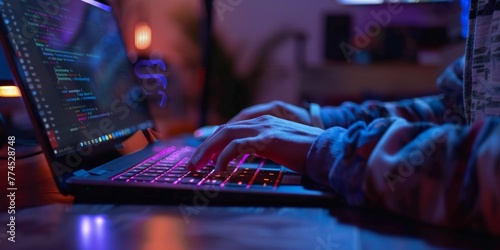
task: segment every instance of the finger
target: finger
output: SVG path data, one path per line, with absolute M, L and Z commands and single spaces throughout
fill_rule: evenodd
M 219 152 L 220 152 L 233 140 L 238 137 L 247 137 L 252 135 L 248 129 L 248 125 L 236 123 L 237 124 L 227 124 L 223 125 L 211 136 L 204 141 L 193 154 L 193 156 L 187 165 L 191 171 L 195 171 L 201 168 L 207 164 L 212 158 L 216 158 Z
M 264 112 L 263 110 L 261 111 L 262 110 L 251 109 L 253 110 L 243 111 L 239 113 L 228 121 L 228 123 L 234 123 L 234 122 L 247 120 L 260 116 L 260 114 Z
M 200 168 L 197 167 L 199 163 L 204 161 L 206 159 L 201 159 L 202 155 L 200 152 L 204 150 L 205 145 L 210 142 L 213 137 L 221 131 L 224 127 L 224 125 L 221 125 L 217 130 L 206 138 L 200 146 L 198 146 L 191 156 L 189 160 L 186 164 L 186 165 L 190 171 L 196 171 Z M 211 155 L 208 161 L 213 157 Z
M 268 104 L 259 104 L 261 105 L 256 105 L 249 108 L 247 108 L 243 110 L 230 120 L 228 123 L 233 123 L 239 121 L 247 120 L 255 118 L 269 113 L 270 105 Z
M 227 125 L 221 125 L 218 129 L 203 142 L 195 151 L 192 155 L 191 159 L 188 161 L 187 166 L 190 171 L 196 171 L 200 169 L 214 157 L 213 153 L 210 153 L 209 149 L 213 149 L 215 146 L 225 143 L 219 141 L 218 136 L 222 130 L 226 129 Z
M 255 151 L 249 152 L 248 147 L 251 143 L 252 139 L 248 138 L 243 139 L 236 139 L 230 142 L 219 154 L 217 158 L 216 163 L 214 170 L 215 173 L 224 172 L 231 161 L 241 155 L 251 153 L 255 154 Z

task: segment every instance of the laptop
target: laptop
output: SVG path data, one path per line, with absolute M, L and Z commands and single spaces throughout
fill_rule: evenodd
M 185 165 L 199 142 L 189 137 L 181 137 L 164 140 L 154 140 L 154 123 L 147 108 L 148 88 L 138 81 L 127 55 L 118 26 L 110 6 L 102 2 L 93 0 L 58 0 L 50 1 L 0 0 L 2 41 L 16 82 L 20 89 L 55 181 L 61 193 L 74 195 L 77 201 L 159 203 L 182 202 L 187 205 L 228 204 L 264 204 L 293 203 L 299 205 L 322 204 L 333 199 L 335 195 L 326 188 L 318 186 L 290 170 L 271 161 L 250 155 L 243 155 L 233 160 L 224 173 L 216 174 L 210 164 L 198 172 L 189 172 Z

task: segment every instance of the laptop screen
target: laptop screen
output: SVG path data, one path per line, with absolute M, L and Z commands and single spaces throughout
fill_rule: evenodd
M 92 0 L 54 0 L 50 1 L 32 0 L 0 0 L 0 8 L 4 25 L 4 36 L 10 52 L 16 55 L 13 61 L 18 77 L 29 103 L 28 103 L 48 146 L 55 156 L 62 156 L 74 151 L 92 147 L 97 148 L 101 145 L 116 143 L 137 131 L 152 127 L 153 123 L 149 117 L 144 103 L 145 95 L 143 89 L 136 83 L 131 65 L 127 58 L 126 51 L 116 22 L 108 6 Z

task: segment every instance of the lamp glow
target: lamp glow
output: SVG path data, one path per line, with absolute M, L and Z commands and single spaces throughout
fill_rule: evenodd
M 3 98 L 8 98 L 21 97 L 21 94 L 19 88 L 16 86 L 0 86 L 0 97 Z
M 151 44 L 152 38 L 152 31 L 150 27 L 147 23 L 143 22 L 141 22 L 136 25 L 135 30 L 135 45 L 137 49 L 142 50 L 147 49 Z

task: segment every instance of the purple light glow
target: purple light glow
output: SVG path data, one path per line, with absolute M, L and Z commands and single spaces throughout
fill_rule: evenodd
M 106 230 L 106 220 L 103 216 L 99 215 L 89 216 L 90 215 L 85 215 L 79 218 L 79 222 L 78 245 L 78 249 L 89 249 L 93 250 L 108 249 Z
M 89 4 L 90 4 L 106 11 L 109 12 L 111 11 L 111 7 L 102 3 L 98 2 L 94 0 L 83 0 L 81 1 Z

